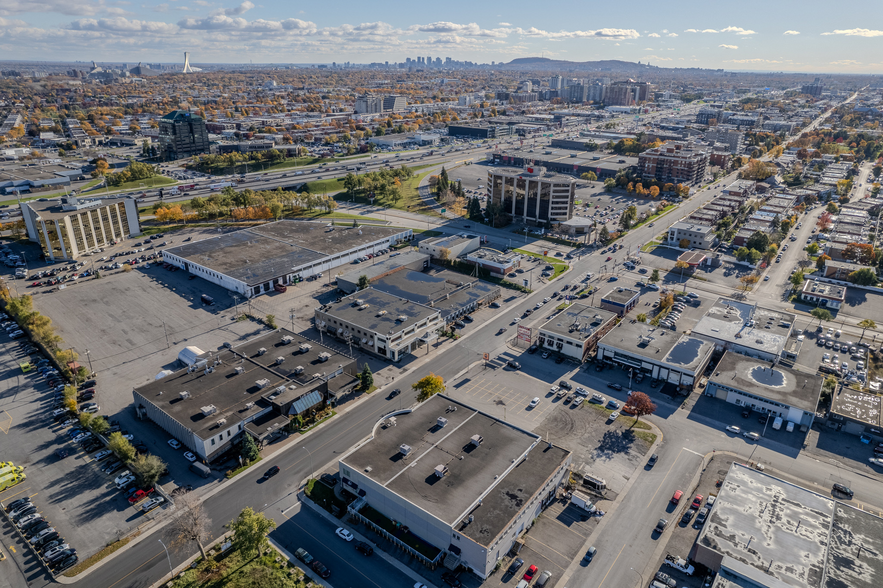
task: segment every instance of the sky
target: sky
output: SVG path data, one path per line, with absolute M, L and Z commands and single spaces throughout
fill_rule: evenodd
M 0 0 L 0 59 L 168 63 L 183 61 L 183 51 L 191 51 L 191 63 L 261 63 L 402 62 L 408 57 L 427 56 L 486 63 L 538 56 L 575 61 L 614 59 L 671 67 L 694 67 L 762 71 L 796 71 L 824 73 L 882 73 L 883 60 L 883 22 L 879 0 L 826 1 L 814 0 L 745 0 L 741 2 L 630 0 L 626 2 L 583 0 L 484 2 L 473 0 L 451 0 L 436 3 L 423 0 L 343 0 L 304 2 L 300 0 Z

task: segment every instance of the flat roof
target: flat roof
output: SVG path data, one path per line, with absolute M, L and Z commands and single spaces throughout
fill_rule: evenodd
M 585 340 L 594 335 L 597 331 L 611 320 L 617 317 L 617 313 L 584 304 L 574 303 L 559 314 L 542 325 L 539 330 L 572 339 Z
M 713 508 L 697 539 L 697 544 L 723 555 L 723 564 L 738 572 L 743 566 L 762 586 L 764 576 L 771 577 L 770 586 L 780 582 L 786 585 L 803 588 L 870 588 L 883 584 L 883 520 L 869 513 L 734 462 L 722 484 Z
M 483 247 L 467 254 L 467 258 L 471 260 L 477 259 L 486 260 L 496 263 L 503 264 L 510 264 L 521 259 L 524 255 L 512 251 L 505 253 L 496 249 L 487 247 Z
M 435 246 L 447 248 L 449 249 L 468 242 L 478 238 L 478 235 L 456 234 L 458 235 L 446 235 L 423 240 L 420 245 L 429 246 Z
M 342 298 L 339 302 L 334 302 L 319 308 L 320 311 L 352 325 L 380 334 L 394 333 L 405 330 L 436 314 L 438 310 L 382 291 L 372 287 Z M 356 300 L 361 300 L 367 307 L 360 311 L 361 305 L 354 304 Z M 402 322 L 397 321 L 398 316 L 407 316 L 406 320 Z M 326 325 L 329 331 L 334 330 L 334 325 Z
M 772 368 L 769 361 L 763 361 L 726 350 L 709 381 L 720 385 L 740 390 L 766 399 L 813 413 L 817 406 L 823 380 L 820 376 L 797 371 L 780 364 Z
M 608 300 L 620 304 L 626 304 L 641 293 L 637 290 L 621 287 L 615 287 L 606 294 L 602 296 L 602 300 Z
M 719 298 L 693 328 L 691 333 L 775 355 L 780 354 L 784 348 L 795 318 L 794 314 L 762 308 L 756 305 L 725 298 Z M 750 322 L 754 321 L 753 327 Z
M 338 277 L 338 278 L 355 284 L 362 275 L 366 276 L 371 281 L 377 276 L 383 275 L 395 271 L 400 268 L 417 262 L 429 260 L 429 255 L 412 250 L 403 253 L 395 257 L 390 257 L 379 262 L 359 264 L 358 268 L 348 272 Z
M 33 200 L 23 203 L 35 212 L 44 220 L 55 220 L 64 218 L 75 214 L 110 205 L 116 203 L 124 203 L 131 199 L 127 197 L 111 197 L 107 198 L 97 197 L 92 198 L 78 197 L 77 201 L 80 205 L 89 204 L 94 204 L 74 210 L 64 210 L 61 198 L 43 199 Z
M 163 251 L 250 285 L 259 284 L 280 276 L 292 273 L 293 269 L 313 264 L 330 256 L 371 244 L 407 231 L 406 229 L 372 226 L 346 227 L 330 227 L 324 222 L 278 221 L 225 234 L 167 249 Z
M 840 300 L 845 300 L 846 287 L 834 284 L 823 282 L 816 280 L 807 280 L 803 286 L 802 293 L 819 296 Z
M 378 427 L 372 439 L 341 460 L 342 464 L 360 472 L 388 490 L 445 522 L 483 545 L 489 545 L 523 508 L 525 503 L 535 494 L 569 457 L 568 451 L 541 441 L 540 437 L 485 414 L 443 395 L 439 394 L 420 405 L 411 413 L 396 415 L 396 427 Z M 447 466 L 447 474 L 441 478 L 435 476 L 435 468 L 440 465 Z M 476 447 L 470 443 L 473 435 L 481 435 L 482 443 Z M 461 517 L 471 513 L 475 520 L 463 526 Z M 411 448 L 407 459 L 400 451 L 403 443 Z M 439 416 L 448 420 L 444 427 L 437 426 Z M 483 504 L 472 509 L 480 498 Z
M 601 344 L 621 350 L 626 353 L 639 356 L 658 363 L 667 364 L 694 373 L 702 364 L 706 357 L 714 351 L 714 344 L 691 336 L 681 335 L 674 331 L 640 322 L 622 321 L 601 340 Z
M 831 412 L 869 425 L 878 428 L 883 427 L 883 397 L 872 394 L 868 394 L 845 387 L 840 387 L 833 395 L 832 399 Z
M 609 155 L 592 151 L 577 152 L 561 147 L 553 147 L 550 149 L 536 148 L 532 151 L 528 149 L 508 149 L 501 152 L 502 156 L 514 157 L 533 160 L 536 165 L 543 166 L 545 162 L 551 162 L 559 165 L 565 163 L 571 165 L 590 167 L 601 167 L 607 169 L 622 169 L 638 165 L 638 157 L 615 155 Z M 552 150 L 552 154 L 545 154 L 547 150 Z M 556 149 L 563 149 L 563 151 L 556 151 Z M 595 157 L 600 157 L 596 161 Z

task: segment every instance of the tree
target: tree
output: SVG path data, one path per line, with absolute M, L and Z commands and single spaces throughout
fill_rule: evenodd
M 684 238 L 679 241 L 679 247 L 682 249 L 688 249 L 690 246 L 690 239 L 686 238 Z
M 136 478 L 140 487 L 145 488 L 151 487 L 159 480 L 166 468 L 166 463 L 156 455 L 148 454 L 138 454 L 129 466 Z
M 185 547 L 190 541 L 196 541 L 203 559 L 208 559 L 203 543 L 211 538 L 210 526 L 212 522 L 204 509 L 200 498 L 194 493 L 188 493 L 176 499 L 176 513 L 171 523 L 170 533 L 173 538 L 171 544 L 176 547 Z
M 743 247 L 738 248 L 735 253 L 735 257 L 740 261 L 745 261 L 749 256 L 750 251 L 747 247 L 741 246 Z
M 272 215 L 274 219 L 278 219 L 282 216 L 283 208 L 282 202 L 274 201 L 269 204 L 269 208 Z
M 746 243 L 746 247 L 757 250 L 761 253 L 765 252 L 769 245 L 770 241 L 769 235 L 761 231 L 755 231 L 749 238 Z
M 804 275 L 803 271 L 797 271 L 791 276 L 790 281 L 792 285 L 794 290 L 799 289 L 804 280 Z
M 605 191 L 609 192 L 613 190 L 616 186 L 616 180 L 613 178 L 606 178 L 604 181 L 604 187 Z
M 267 543 L 267 534 L 277 527 L 275 521 L 266 517 L 262 512 L 255 512 L 251 507 L 247 507 L 228 525 L 233 534 L 233 547 L 247 558 L 262 554 L 264 548 Z
M 873 245 L 864 243 L 849 243 L 844 250 L 842 255 L 844 259 L 847 259 L 861 265 L 870 265 L 874 263 L 876 257 L 873 249 Z
M 110 426 L 106 418 L 102 416 L 97 417 L 93 418 L 90 424 L 90 430 L 94 433 L 100 435 L 104 435 L 109 431 Z
M 134 448 L 128 440 L 123 437 L 122 433 L 118 432 L 113 432 L 108 439 L 108 447 L 119 459 L 122 463 L 129 463 L 135 458 L 136 452 Z
M 747 291 L 751 286 L 755 284 L 759 281 L 759 276 L 752 274 L 746 275 L 739 278 L 739 280 L 742 285 L 743 291 Z
M 689 268 L 690 266 L 687 262 L 680 260 L 678 260 L 675 265 L 675 268 L 681 270 L 681 279 L 683 279 L 683 276 L 684 270 Z
M 363 290 L 370 287 L 370 279 L 365 275 L 361 275 L 358 279 L 357 285 L 359 290 Z
M 856 324 L 863 329 L 859 342 L 863 339 L 866 329 L 876 330 L 877 326 L 873 320 L 869 319 L 864 319 Z
M 826 211 L 832 214 L 837 214 L 839 213 L 839 209 L 835 203 L 831 202 L 826 206 Z
M 359 377 L 361 385 L 361 389 L 364 391 L 368 391 L 374 385 L 374 381 L 373 374 L 368 363 L 366 362 L 361 373 Z
M 628 206 L 623 212 L 620 217 L 619 222 L 620 227 L 626 230 L 630 229 L 637 216 L 637 210 L 635 206 Z
M 412 385 L 412 388 L 418 392 L 417 400 L 422 402 L 445 390 L 444 381 L 442 377 L 430 372 L 430 374 L 422 378 Z
M 816 255 L 819 251 L 819 246 L 816 242 L 812 242 L 806 247 L 806 251 L 808 255 L 812 256 Z
M 439 247 L 437 258 L 442 261 L 445 261 L 450 259 L 451 252 L 450 249 L 443 247 Z
M 610 235 L 605 223 L 600 229 L 599 234 L 598 240 L 605 244 L 610 240 Z
M 593 172 L 589 171 L 582 174 L 581 175 L 581 179 L 588 181 L 597 181 L 597 175 Z
M 654 185 L 655 186 L 651 186 L 649 190 L 649 194 L 651 198 L 655 198 L 659 196 L 660 191 L 659 187 Z
M 252 436 L 246 433 L 245 433 L 241 442 L 241 447 L 240 449 L 242 458 L 249 462 L 255 461 L 259 456 L 259 450 Z
M 812 317 L 819 319 L 819 323 L 821 326 L 822 320 L 826 322 L 832 320 L 833 316 L 827 309 L 819 308 L 814 308 L 810 313 Z
M 658 269 L 654 269 L 651 274 L 649 281 L 654 283 L 659 281 L 660 279 L 659 271 Z
M 629 397 L 624 407 L 623 412 L 635 415 L 635 420 L 632 427 L 637 423 L 640 417 L 653 414 L 656 410 L 657 406 L 650 398 L 647 394 L 639 391 L 633 391 Z
M 827 261 L 831 260 L 831 257 L 826 254 L 822 254 L 817 258 L 816 263 L 816 268 L 820 270 L 824 269 L 825 265 Z
M 873 286 L 877 284 L 877 276 L 875 271 L 871 268 L 863 268 L 863 269 L 852 272 L 847 276 L 847 280 L 858 285 L 869 286 Z
M 90 429 L 90 424 L 93 419 L 93 415 L 89 413 L 81 413 L 78 415 L 78 419 L 81 426 L 87 429 Z
M 640 322 L 645 323 L 647 322 L 647 316 L 645 313 L 641 313 L 636 316 L 636 320 Z

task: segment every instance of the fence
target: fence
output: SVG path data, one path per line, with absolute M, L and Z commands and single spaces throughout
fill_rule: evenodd
M 413 557 L 432 570 L 435 570 L 444 558 L 445 552 L 440 550 L 437 556 L 431 560 L 420 553 L 381 527 L 358 512 L 366 503 L 363 498 L 352 503 L 348 507 L 348 514 L 359 521 L 367 525 L 377 533 L 395 545 L 400 549 Z

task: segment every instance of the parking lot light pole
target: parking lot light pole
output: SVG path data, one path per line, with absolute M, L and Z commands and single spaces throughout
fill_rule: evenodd
M 91 361 L 90 351 L 87 349 L 85 352 L 88 360 L 89 362 L 90 370 L 90 374 L 94 374 L 94 372 Z
M 312 455 L 308 448 L 307 449 L 304 445 L 303 449 L 307 451 L 310 457 L 310 464 L 311 468 L 310 473 L 308 479 L 312 479 L 314 471 L 313 466 L 313 462 Z
M 160 538 L 158 541 L 163 547 L 167 555 L 169 565 L 170 569 L 170 574 L 174 575 L 174 570 L 173 570 L 168 550 L 165 545 Z

